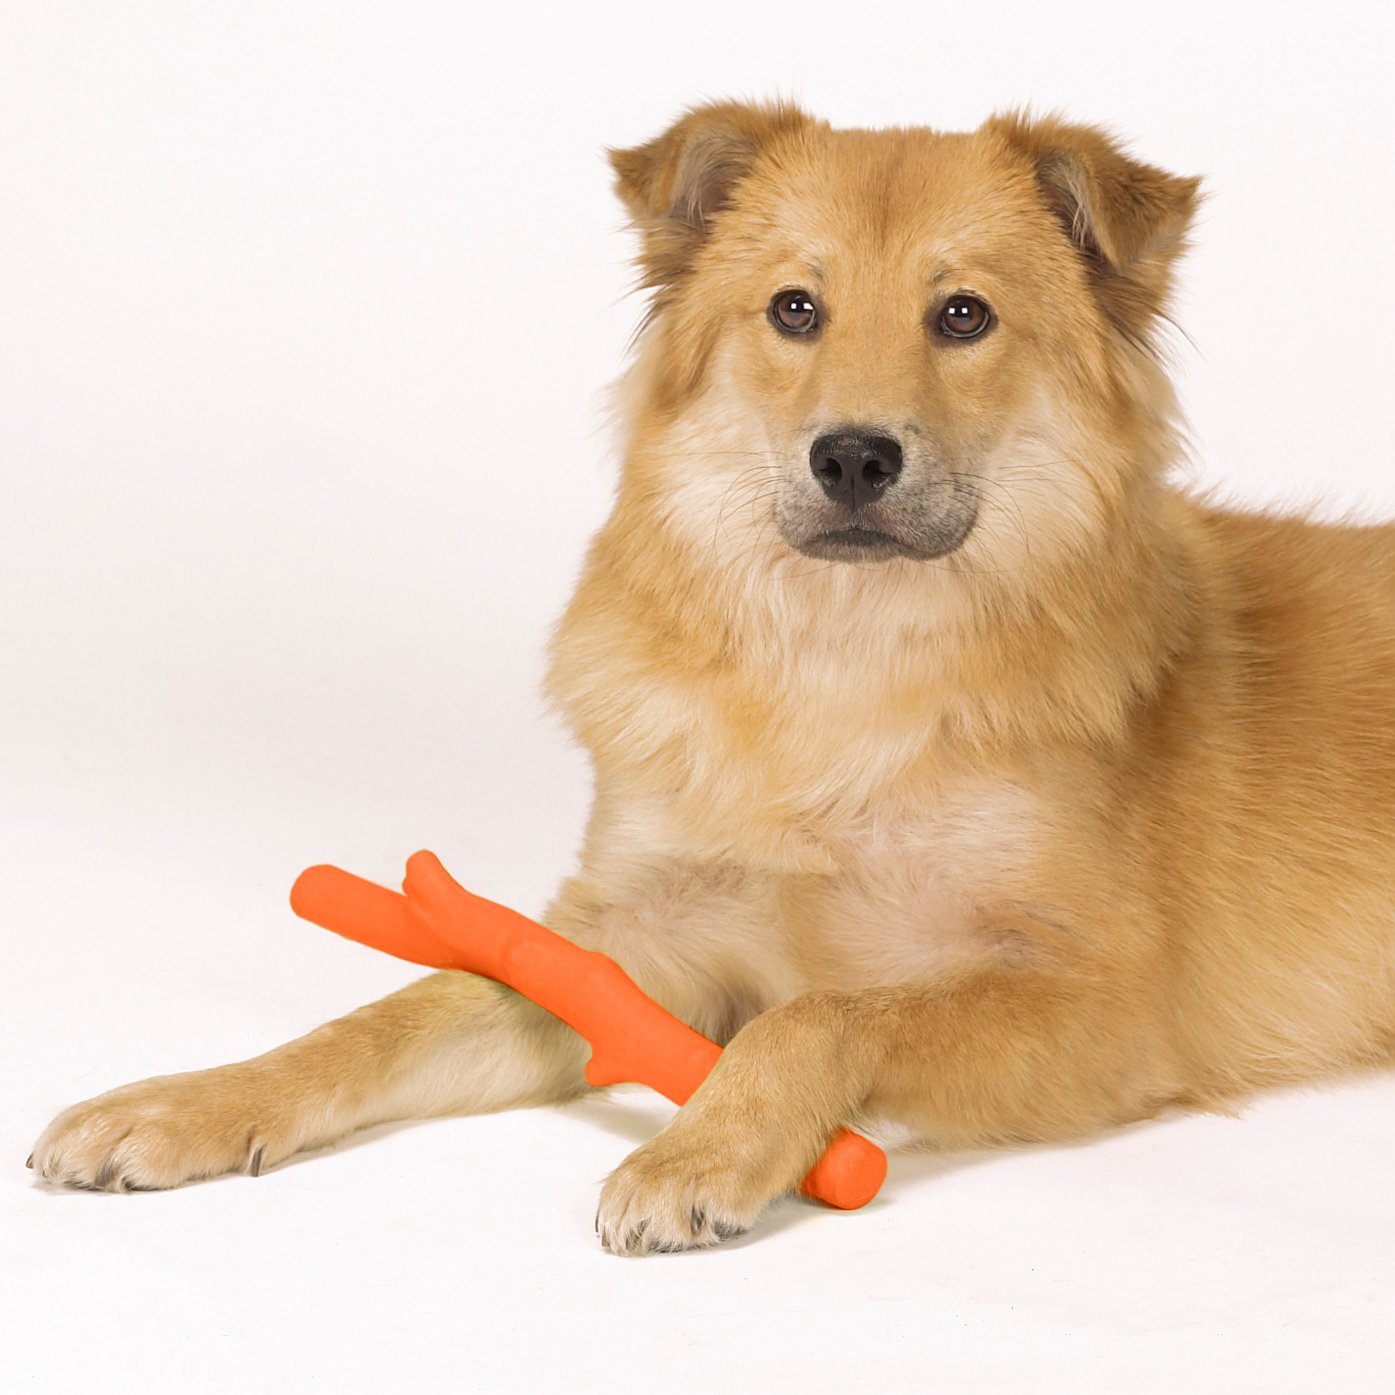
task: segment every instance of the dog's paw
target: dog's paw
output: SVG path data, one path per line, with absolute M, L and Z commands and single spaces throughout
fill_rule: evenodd
M 609 1177 L 601 1193 L 595 1226 L 604 1248 L 618 1255 L 634 1256 L 710 1247 L 749 1230 L 768 1198 L 755 1195 L 731 1169 L 714 1160 L 709 1150 L 670 1147 L 662 1136 L 636 1151 Z
M 71 1107 L 53 1120 L 36 1144 L 28 1164 L 46 1182 L 84 1189 L 123 1191 L 166 1189 L 192 1180 L 240 1170 L 254 1175 L 295 1151 L 270 1119 L 254 1076 L 235 1066 L 140 1081 Z

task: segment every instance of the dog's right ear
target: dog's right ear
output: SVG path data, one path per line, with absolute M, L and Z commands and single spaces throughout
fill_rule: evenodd
M 645 286 L 666 287 L 680 279 L 709 232 L 713 218 L 729 205 L 735 188 L 748 173 L 761 151 L 776 137 L 813 124 L 810 118 L 793 106 L 782 104 L 760 105 L 724 101 L 694 108 L 658 137 L 641 146 L 607 152 L 616 175 L 616 190 L 643 238 L 642 264 Z

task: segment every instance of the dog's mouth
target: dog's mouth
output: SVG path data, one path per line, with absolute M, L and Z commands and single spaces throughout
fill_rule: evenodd
M 822 560 L 851 563 L 884 561 L 896 558 L 929 561 L 945 557 L 957 551 L 963 545 L 977 519 L 976 501 L 965 497 L 958 506 L 918 520 L 916 527 L 897 531 L 871 526 L 865 521 L 802 533 L 788 527 L 782 528 L 789 544 L 804 555 Z
M 876 529 L 859 526 L 848 526 L 819 533 L 796 544 L 799 550 L 807 555 L 830 560 L 871 560 L 900 555 L 912 555 L 904 542 L 892 534 Z
M 900 558 L 927 562 L 956 552 L 964 543 L 978 519 L 979 496 L 966 479 L 937 479 L 903 492 L 895 500 L 852 509 L 831 508 L 823 501 L 812 501 L 804 491 L 789 492 L 774 506 L 775 521 L 787 544 L 805 556 L 833 562 L 872 563 Z

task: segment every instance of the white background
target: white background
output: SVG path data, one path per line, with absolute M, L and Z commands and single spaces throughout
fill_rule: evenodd
M 8 3 L 0 31 L 0 1389 L 41 1392 L 747 1389 L 1357 1390 L 1387 1389 L 1395 1255 L 1395 1081 L 1382 1078 L 1256 1102 L 1240 1119 L 1178 1118 L 1070 1148 L 951 1158 L 895 1158 L 884 1198 L 855 1216 L 783 1202 L 745 1242 L 704 1255 L 625 1263 L 600 1253 L 590 1229 L 598 1179 L 669 1112 L 642 1090 L 561 1110 L 404 1126 L 272 1172 L 148 1196 L 45 1192 L 22 1167 L 31 1142 L 57 1108 L 132 1078 L 248 1056 L 411 979 L 413 971 L 296 922 L 284 896 L 299 867 L 326 859 L 390 882 L 408 851 L 430 845 L 476 890 L 536 913 L 571 863 L 588 795 L 587 767 L 536 698 L 542 651 L 612 487 L 601 397 L 638 313 L 601 147 L 648 139 L 685 105 L 706 96 L 790 94 L 839 124 L 972 126 L 995 107 L 1029 102 L 1112 124 L 1148 159 L 1206 177 L 1211 191 L 1185 277 L 1177 349 L 1199 480 L 1246 500 L 1395 514 L 1391 411 L 1392 31 L 1388 5 L 751 4 Z

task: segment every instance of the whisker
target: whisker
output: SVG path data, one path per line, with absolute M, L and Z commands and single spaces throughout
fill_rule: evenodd
M 769 467 L 775 462 L 772 452 L 742 452 L 741 455 L 759 455 L 764 457 L 765 464 L 750 467 L 738 474 L 729 484 L 723 493 L 714 522 L 710 546 L 710 551 L 717 552 L 718 540 L 730 505 L 741 502 L 742 490 L 752 491 L 747 501 L 754 512 L 754 502 L 761 492 L 778 481 L 778 464 L 774 473 Z

